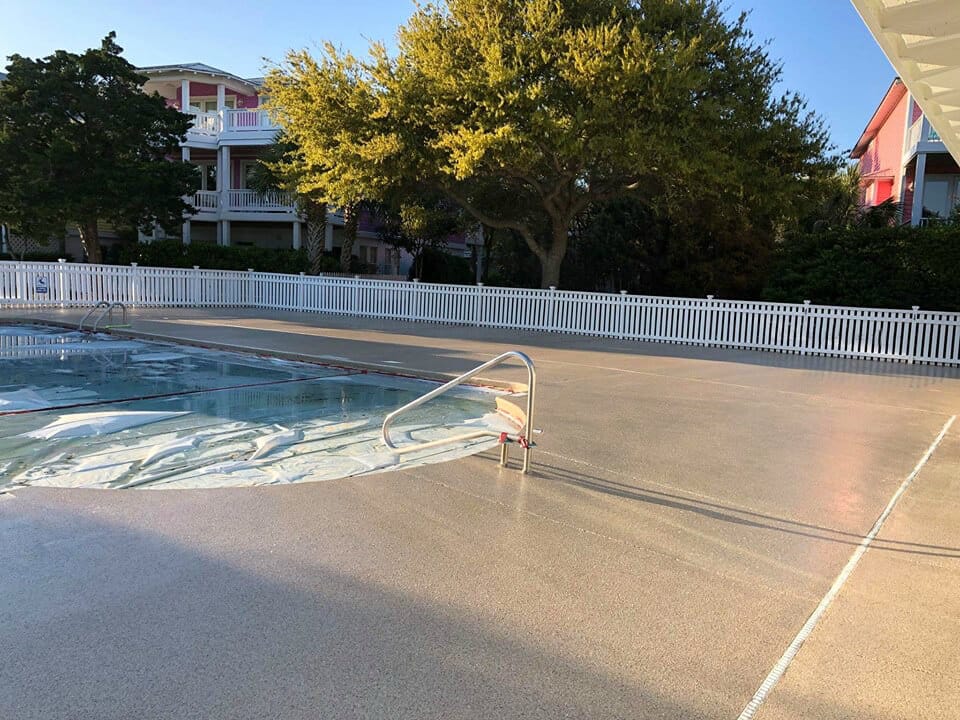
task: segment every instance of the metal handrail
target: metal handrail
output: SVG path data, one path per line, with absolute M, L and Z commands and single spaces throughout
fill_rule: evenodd
M 456 442 L 488 436 L 501 438 L 501 465 L 506 465 L 507 457 L 507 441 L 517 442 L 524 447 L 522 473 L 528 473 L 530 464 L 530 456 L 533 445 L 532 439 L 536 381 L 536 370 L 532 361 L 526 354 L 519 351 L 508 351 L 410 402 L 387 415 L 382 426 L 382 438 L 387 447 L 399 454 L 407 453 Z M 518 359 L 526 366 L 528 375 L 527 406 L 525 422 L 521 433 L 514 436 L 490 430 L 479 430 L 451 437 L 399 447 L 390 440 L 390 427 L 397 417 L 433 399 L 462 384 L 484 371 L 501 364 L 512 358 Z
M 94 320 L 91 331 L 96 332 L 101 321 L 109 314 L 111 321 L 113 316 L 113 309 L 118 306 L 122 311 L 122 325 L 126 326 L 127 309 L 124 303 L 118 301 L 112 302 L 104 301 L 100 301 L 84 315 L 78 326 L 78 331 L 82 331 L 84 324 L 88 318 L 99 310 L 102 310 L 101 314 Z
M 100 323 L 105 316 L 109 315 L 110 321 L 112 324 L 113 314 L 113 309 L 118 306 L 122 312 L 121 320 L 122 326 L 126 326 L 127 311 L 124 303 L 116 301 L 109 304 L 107 312 L 103 313 L 95 320 L 92 328 L 95 333 Z
M 111 304 L 107 301 L 101 300 L 83 316 L 79 323 L 77 330 L 82 332 L 84 323 L 86 322 L 89 317 L 99 309 L 104 308 L 109 308 Z

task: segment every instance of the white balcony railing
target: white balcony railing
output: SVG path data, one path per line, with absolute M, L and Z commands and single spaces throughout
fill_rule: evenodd
M 224 112 L 224 122 L 223 126 L 225 131 L 251 131 L 277 129 L 271 121 L 267 112 L 263 110 L 226 109 Z
M 190 110 L 187 114 L 193 118 L 193 124 L 189 132 L 200 135 L 209 136 L 215 136 L 219 135 L 222 129 L 222 120 L 218 112 L 206 112 L 195 110 Z
M 918 146 L 922 143 L 939 143 L 943 141 L 935 129 L 928 125 L 926 135 L 923 134 L 924 120 L 923 115 L 909 127 L 907 137 L 905 148 L 905 156 L 908 157 L 918 150 Z
M 251 190 L 228 190 L 228 209 L 233 211 L 254 212 L 284 212 L 289 213 L 294 212 L 292 196 L 288 193 L 276 191 L 261 193 Z
M 226 108 L 222 112 L 213 111 L 209 112 L 190 109 L 187 113 L 193 119 L 193 124 L 188 133 L 208 137 L 216 137 L 225 132 L 238 132 L 269 131 L 279 129 L 272 121 L 266 111 L 255 109 L 246 110 L 242 109 L 237 110 Z
M 194 197 L 193 204 L 198 213 L 211 212 L 215 212 L 219 206 L 219 193 L 215 191 L 197 191 Z

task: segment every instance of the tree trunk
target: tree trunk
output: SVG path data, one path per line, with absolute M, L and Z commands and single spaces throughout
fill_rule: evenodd
M 309 273 L 317 276 L 321 270 L 322 253 L 324 248 L 327 220 L 327 203 L 312 203 L 307 204 L 305 208 L 306 224 L 306 248 L 309 265 Z
M 97 219 L 88 219 L 78 225 L 78 227 L 83 248 L 86 255 L 88 263 L 97 264 L 102 263 L 102 255 L 99 237 L 98 224 Z
M 357 235 L 358 227 L 357 207 L 355 203 L 350 203 L 343 209 L 344 223 L 344 233 L 340 256 L 341 272 L 346 273 L 350 272 L 351 259 L 353 254 L 353 247 L 355 243 Z
M 567 250 L 569 235 L 569 223 L 554 221 L 552 231 L 552 242 L 550 248 L 545 250 L 542 254 L 538 253 L 541 265 L 541 288 L 560 287 L 560 275 L 562 263 Z

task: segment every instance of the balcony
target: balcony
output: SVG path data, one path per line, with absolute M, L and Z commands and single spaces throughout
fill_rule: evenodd
M 203 214 L 216 213 L 219 207 L 219 193 L 215 191 L 197 191 L 192 202 L 198 214 Z
M 906 142 L 904 159 L 907 161 L 919 152 L 948 152 L 938 133 L 925 120 L 922 115 L 918 120 L 913 123 L 908 130 Z
M 188 139 L 215 142 L 219 140 L 259 140 L 272 141 L 274 135 L 279 129 L 271 120 L 267 111 L 256 109 L 233 109 L 227 108 L 222 111 L 212 111 L 208 112 L 191 109 L 186 113 L 193 118 L 193 125 L 188 131 Z
M 233 213 L 267 214 L 295 214 L 296 210 L 293 198 L 289 193 L 274 191 L 263 193 L 251 190 L 226 190 L 226 202 L 224 206 L 222 193 L 217 191 L 197 191 L 190 200 L 195 209 L 194 218 L 200 220 L 215 220 L 220 218 L 220 209 Z
M 267 213 L 294 213 L 295 209 L 292 196 L 288 193 L 276 191 L 261 193 L 251 190 L 227 190 L 227 209 L 236 212 Z

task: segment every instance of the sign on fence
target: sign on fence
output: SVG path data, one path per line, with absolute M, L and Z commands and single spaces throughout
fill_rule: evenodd
M 45 276 L 38 276 L 36 279 L 35 292 L 38 294 L 48 294 L 49 290 L 47 280 Z

